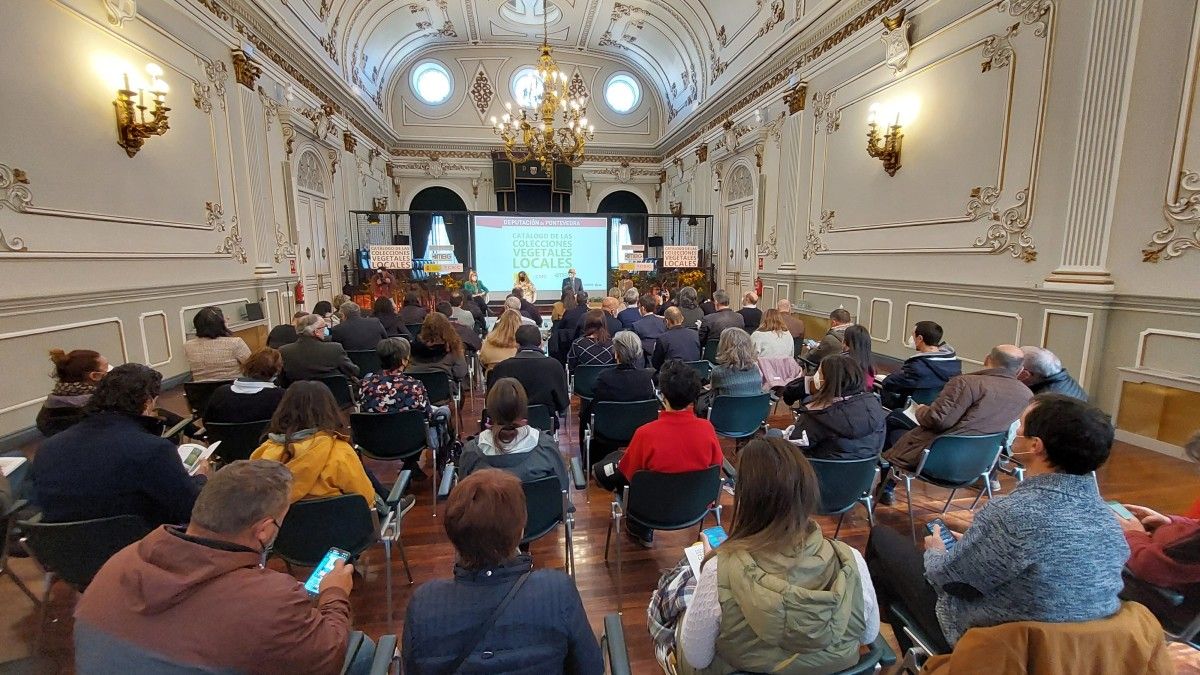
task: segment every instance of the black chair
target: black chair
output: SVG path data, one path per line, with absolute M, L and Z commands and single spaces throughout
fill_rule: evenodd
M 855 505 L 860 503 L 866 508 L 870 526 L 874 526 L 872 489 L 880 473 L 877 456 L 860 459 L 831 459 L 809 458 L 819 481 L 821 503 L 818 511 L 818 515 L 840 515 L 833 538 L 837 538 L 845 516 Z
M 6 512 L 0 513 L 0 533 L 3 537 L 0 541 L 0 576 L 8 576 L 18 587 L 35 605 L 39 606 L 40 602 L 23 581 L 7 567 L 9 548 L 9 539 L 17 513 L 28 504 L 25 500 L 17 500 Z
M 1187 598 L 1181 593 L 1172 589 L 1159 586 L 1138 578 L 1126 566 L 1121 573 L 1125 584 L 1120 596 L 1124 600 L 1138 602 L 1147 607 L 1159 621 L 1168 640 L 1186 644 L 1200 650 L 1200 615 L 1194 610 L 1194 605 L 1187 605 Z
M 604 371 L 617 368 L 615 364 L 608 365 L 581 365 L 577 366 L 571 378 L 572 393 L 583 399 L 589 400 L 594 397 L 595 384 L 600 374 Z
M 893 463 L 891 470 L 897 481 L 902 481 L 905 486 L 910 525 L 913 541 L 917 538 L 912 506 L 911 484 L 915 480 L 950 489 L 950 494 L 941 512 L 946 512 L 957 490 L 982 481 L 980 492 L 968 510 L 973 510 L 985 492 L 991 499 L 990 474 L 997 463 L 1001 451 L 1006 441 L 1007 432 L 985 435 L 947 435 L 936 438 L 929 448 L 925 448 L 915 470 L 908 470 Z
M 198 419 L 203 419 L 209 401 L 214 392 L 223 385 L 232 384 L 233 380 L 214 380 L 210 381 L 187 382 L 183 383 L 185 396 L 192 416 Z
M 338 374 L 315 378 L 313 380 L 321 383 L 328 387 L 340 408 L 345 409 L 355 408 L 356 400 L 348 379 L 344 375 Z
M 217 458 L 223 465 L 239 460 L 249 459 L 251 454 L 262 444 L 270 419 L 240 423 L 225 423 L 209 422 L 205 424 L 206 436 L 211 444 L 220 441 L 221 445 L 215 451 Z
M 689 361 L 684 363 L 694 369 L 700 377 L 702 381 L 707 382 L 712 368 L 712 362 L 705 360 L 701 360 L 697 361 Z
M 383 368 L 378 353 L 374 350 L 348 350 L 347 354 L 351 361 L 359 368 L 360 376 L 370 373 L 382 372 Z
M 522 487 L 525 494 L 527 506 L 527 520 L 521 544 L 528 544 L 555 530 L 560 522 L 565 526 L 564 540 L 564 571 L 571 576 L 575 573 L 572 542 L 574 529 L 574 517 L 569 510 L 569 498 L 566 490 L 562 490 L 557 476 L 547 476 L 536 480 L 523 483 Z
M 721 466 L 714 466 L 698 471 L 671 474 L 648 471 L 638 471 L 631 477 L 630 482 L 611 504 L 609 525 L 605 545 L 605 560 L 607 564 L 610 543 L 615 526 L 618 535 L 616 544 L 618 613 L 622 612 L 622 544 L 620 535 L 621 521 L 626 518 L 644 527 L 655 530 L 679 530 L 700 524 L 711 512 L 720 526 L 721 505 L 719 501 L 721 485 Z
M 419 324 L 404 324 L 408 332 L 412 337 L 412 339 L 416 339 L 420 332 L 423 324 L 417 323 Z
M 353 442 L 362 455 L 378 461 L 402 461 L 415 460 L 427 446 L 429 426 L 424 412 L 414 410 L 394 413 L 350 413 L 350 422 Z M 437 448 L 429 448 L 433 454 L 434 478 L 432 482 L 436 492 L 437 483 Z
M 369 673 L 369 675 L 387 675 L 392 671 L 392 667 L 397 660 L 396 656 L 397 636 L 393 634 L 387 634 L 380 637 L 377 642 Z M 365 635 L 360 631 L 352 631 L 349 638 L 347 651 L 341 671 L 341 675 L 346 675 L 358 652 L 365 643 Z
M 452 414 L 458 416 L 456 429 L 461 429 L 461 391 L 449 374 L 443 371 L 428 371 L 424 372 L 406 372 L 406 374 L 420 381 L 425 387 L 428 399 L 434 405 L 448 405 L 451 409 Z
M 581 449 L 584 455 L 584 466 L 591 467 L 590 443 L 594 437 L 615 443 L 620 447 L 628 445 L 638 428 L 657 419 L 662 405 L 656 398 L 642 401 L 622 402 L 602 401 L 594 403 L 591 409 L 590 421 L 584 431 L 584 440 Z
M 144 537 L 152 528 L 138 516 L 126 515 L 81 521 L 57 523 L 43 523 L 39 514 L 32 519 L 16 523 L 23 535 L 21 541 L 24 548 L 35 558 L 46 574 L 45 589 L 40 603 L 41 611 L 38 638 L 39 646 L 46 618 L 49 595 L 56 580 L 63 580 L 79 593 L 85 590 L 101 567 L 117 552 Z
M 557 441 L 558 435 L 555 422 L 555 416 L 548 406 L 544 404 L 532 404 L 528 406 L 527 417 L 527 421 L 529 425 L 534 427 L 545 433 L 552 435 Z
M 719 339 L 708 339 L 703 348 L 702 359 L 711 363 L 715 363 L 716 356 L 718 351 Z

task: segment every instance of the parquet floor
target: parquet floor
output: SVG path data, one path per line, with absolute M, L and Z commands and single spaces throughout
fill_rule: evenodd
M 684 547 L 695 541 L 696 530 L 657 533 L 654 548 L 645 550 L 625 544 L 622 590 L 618 591 L 615 564 L 604 564 L 604 546 L 611 496 L 593 485 L 586 494 L 573 495 L 577 509 L 574 542 L 578 585 L 594 630 L 600 635 L 604 615 L 616 612 L 620 592 L 626 637 L 634 674 L 659 673 L 646 625 L 645 607 L 661 571 L 678 563 Z M 416 487 L 417 504 L 404 520 L 403 538 L 416 585 L 408 587 L 399 555 L 393 555 L 394 623 L 388 623 L 382 563 L 382 547 L 375 547 L 365 555 L 371 566 L 369 577 L 357 584 L 351 596 L 356 626 L 371 635 L 402 633 L 405 607 L 413 589 L 424 582 L 450 576 L 454 552 L 432 511 L 431 486 L 424 482 Z M 59 584 L 48 608 L 50 618 L 34 665 L 27 660 L 34 655 L 39 613 L 8 579 L 0 579 L 0 672 L 72 672 L 71 611 L 75 599 L 72 591 Z M 1146 505 L 1169 514 L 1187 510 L 1200 488 L 1200 469 L 1187 462 L 1119 443 L 1109 463 L 1098 472 L 1105 497 Z M 561 530 L 533 544 L 532 551 L 537 566 L 562 567 L 563 535 Z M 938 514 L 947 492 L 924 486 L 913 491 L 919 525 Z M 847 516 L 839 538 L 862 551 L 869 529 L 863 510 L 857 509 Z M 960 530 L 970 524 L 971 515 L 966 509 L 974 495 L 961 493 L 944 518 L 951 527 Z M 903 507 L 877 507 L 877 521 L 904 530 L 909 526 Z M 31 560 L 10 560 L 12 569 L 39 593 L 41 581 Z M 1175 649 L 1179 673 L 1200 673 L 1200 661 L 1191 650 Z M 468 400 L 462 415 L 467 433 L 475 433 L 482 396 Z M 572 422 L 559 436 L 565 453 L 578 451 L 578 430 Z M 183 412 L 182 392 L 178 390 L 163 394 L 161 405 Z M 396 466 L 371 465 L 386 480 L 395 475 Z M 831 534 L 837 521 L 833 518 L 820 518 L 821 525 Z M 781 415 L 772 418 L 775 426 L 785 426 L 787 418 L 781 405 Z M 1013 480 L 1006 476 L 1001 479 L 1005 490 L 1012 488 Z M 723 495 L 729 515 L 733 498 Z M 732 455 L 732 443 L 727 443 L 726 453 Z

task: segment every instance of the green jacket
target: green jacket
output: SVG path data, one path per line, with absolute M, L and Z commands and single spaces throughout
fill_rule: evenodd
M 718 552 L 718 596 L 721 607 L 721 623 L 713 664 L 702 670 L 693 669 L 684 658 L 679 658 L 679 674 L 713 675 L 742 671 L 788 675 L 823 674 L 842 670 L 858 662 L 859 642 L 867 626 L 859 571 L 850 548 L 842 542 L 825 538 L 814 522 L 803 540 L 790 551 L 775 553 Z

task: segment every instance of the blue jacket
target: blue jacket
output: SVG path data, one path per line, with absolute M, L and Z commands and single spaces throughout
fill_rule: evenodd
M 651 364 L 656 371 L 661 369 L 666 360 L 677 359 L 687 362 L 698 361 L 701 357 L 701 350 L 697 331 L 681 326 L 668 330 L 658 337 L 651 358 Z
M 174 443 L 159 436 L 153 428 L 160 424 L 153 418 L 132 416 L 115 412 L 102 412 L 90 415 L 74 426 L 44 441 L 33 462 L 30 477 L 46 522 L 66 522 L 130 514 L 139 516 L 152 526 L 189 522 L 192 507 L 205 479 L 189 476 L 183 466 Z
M 540 569 L 533 572 L 460 669 L 464 673 L 503 673 L 507 675 L 548 675 L 561 674 L 602 675 L 604 668 L 602 655 L 585 613 L 580 596 L 571 578 L 559 570 Z M 456 565 L 453 579 L 431 581 L 417 588 L 410 600 L 404 622 L 403 644 L 404 672 L 410 675 L 450 675 L 447 671 L 481 625 L 491 614 L 520 576 L 531 569 L 533 560 L 527 555 L 520 555 L 495 569 L 471 571 Z
M 953 348 L 944 344 L 938 351 L 918 353 L 906 359 L 900 370 L 892 373 L 886 377 L 881 385 L 884 393 L 883 402 L 886 407 L 895 407 L 904 403 L 904 397 L 909 396 L 917 389 L 941 389 L 951 378 L 962 374 L 962 365 Z
M 627 307 L 618 312 L 617 317 L 621 324 L 622 330 L 628 330 L 632 328 L 634 324 L 638 322 L 642 316 L 637 306 L 632 307 Z

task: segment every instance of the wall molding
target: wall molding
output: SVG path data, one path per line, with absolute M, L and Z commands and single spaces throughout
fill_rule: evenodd
M 893 304 L 892 300 L 888 298 L 876 298 L 872 297 L 869 304 L 871 310 L 868 328 L 869 333 L 874 341 L 882 342 L 886 343 L 891 341 L 892 324 Z M 886 332 L 884 338 L 878 338 L 875 333 L 876 321 L 875 302 L 887 303 L 887 317 L 883 324 L 886 328 Z
M 910 326 L 910 311 L 912 307 L 923 307 L 935 309 L 944 309 L 953 311 L 1011 318 L 1015 320 L 1015 330 L 1013 344 L 1020 345 L 1024 319 L 1019 313 L 941 304 L 910 301 L 905 304 L 903 325 Z M 972 358 L 959 354 L 959 359 L 978 365 L 983 365 L 983 361 Z M 903 343 L 907 346 L 912 346 L 906 338 Z
M 805 288 L 800 291 L 799 300 L 804 301 L 807 295 L 821 295 L 840 298 L 852 298 L 855 302 L 855 309 L 853 313 L 853 317 L 856 322 L 861 320 L 861 297 L 857 295 L 836 293 L 831 292 L 811 290 Z
M 218 300 L 198 304 L 188 305 L 180 307 L 179 312 L 181 335 L 181 344 L 186 343 L 188 339 L 188 323 L 185 319 L 186 311 L 192 309 L 198 309 L 210 306 L 219 306 L 236 302 L 249 303 L 249 299 L 243 297 Z
M 123 321 L 119 318 L 114 316 L 86 321 L 54 325 L 0 334 L 0 342 L 10 339 L 59 332 L 79 328 L 112 323 L 117 324 L 118 334 L 121 346 L 121 353 L 122 363 L 129 363 L 129 358 L 127 342 Z M 0 408 L 0 415 L 9 413 L 45 401 L 48 396 L 44 395 L 22 402 Z
M 162 309 L 149 312 L 141 313 L 138 318 L 144 358 L 144 363 L 153 368 L 158 368 L 171 362 L 173 358 L 173 351 L 169 334 L 169 326 L 167 314 Z M 164 338 L 167 345 L 167 357 L 164 361 L 158 362 L 152 362 L 151 360 L 146 328 L 145 319 L 151 316 L 162 316 Z
M 1200 341 L 1200 333 L 1154 328 L 1149 328 L 1139 333 L 1136 353 L 1133 367 L 1140 370 L 1148 368 L 1144 365 L 1144 360 L 1147 342 L 1149 337 L 1155 335 L 1186 338 Z M 1184 379 L 1195 380 L 1198 378 L 1190 377 L 1181 374 Z M 1152 369 L 1156 372 L 1161 372 L 1156 369 Z
M 1094 312 L 1082 312 L 1045 308 L 1043 314 L 1042 329 L 1039 344 L 1042 348 L 1046 348 L 1046 344 L 1049 328 L 1049 319 L 1051 315 L 1069 316 L 1086 318 L 1086 324 L 1079 370 L 1076 374 L 1076 379 L 1080 386 L 1086 388 L 1086 383 L 1093 331 L 1094 321 Z
M 43 314 L 53 311 L 75 311 L 95 307 L 128 304 L 189 296 L 208 295 L 225 292 L 252 292 L 256 295 L 271 287 L 277 287 L 290 297 L 292 285 L 296 282 L 297 276 L 271 278 L 269 285 L 254 279 L 218 281 L 172 285 L 151 286 L 109 291 L 97 291 L 35 297 L 16 298 L 3 301 L 0 317 L 9 317 L 33 314 Z

